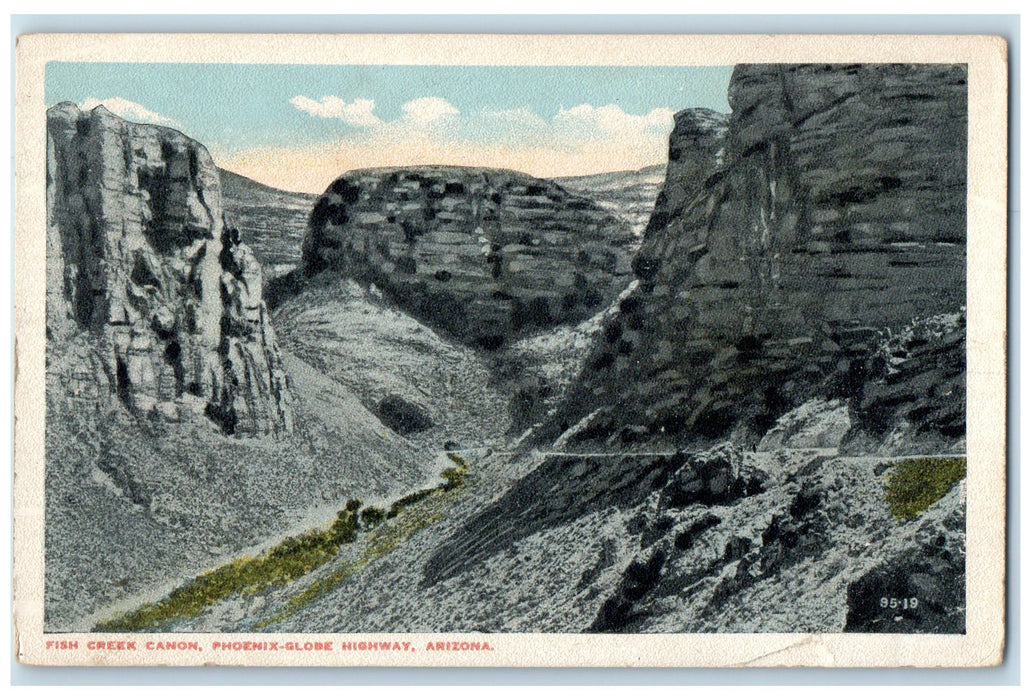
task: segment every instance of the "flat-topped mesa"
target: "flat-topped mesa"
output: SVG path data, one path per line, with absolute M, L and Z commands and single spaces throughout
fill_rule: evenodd
M 561 421 L 570 426 L 600 407 L 591 435 L 633 426 L 632 434 L 719 436 L 737 429 L 758 436 L 784 411 L 822 393 L 858 400 L 878 373 L 876 357 L 884 341 L 877 332 L 897 332 L 915 321 L 960 312 L 965 303 L 967 85 L 963 65 L 740 65 L 735 68 L 728 92 L 732 113 L 725 136 L 717 128 L 697 129 L 695 116 L 683 112 L 671 139 L 671 152 L 684 157 L 685 133 L 702 133 L 691 142 L 704 154 L 720 154 L 713 169 L 672 164 L 635 267 L 641 283 L 608 326 Z M 924 426 L 949 438 L 962 433 L 963 397 L 952 391 L 935 401 L 952 403 L 945 423 Z M 950 361 L 943 383 L 962 384 L 962 368 Z M 905 420 L 919 427 L 933 411 L 918 407 Z
M 314 206 L 302 252 L 303 273 L 309 277 L 329 269 L 378 286 L 402 309 L 464 342 L 487 349 L 497 349 L 514 337 L 556 325 L 582 320 L 608 305 L 632 278 L 630 261 L 636 242 L 626 225 L 587 199 L 573 195 L 555 183 L 515 172 L 475 168 L 431 166 L 351 171 L 334 182 Z
M 261 267 L 224 218 L 218 170 L 204 147 L 176 130 L 124 121 L 100 106 L 86 113 L 70 102 L 48 109 L 47 246 L 47 332 L 52 339 L 86 336 L 99 355 L 105 374 L 94 379 L 136 415 L 151 415 L 178 422 L 190 412 L 207 414 L 225 433 L 251 435 L 291 430 L 292 422 L 286 380 L 263 299 Z

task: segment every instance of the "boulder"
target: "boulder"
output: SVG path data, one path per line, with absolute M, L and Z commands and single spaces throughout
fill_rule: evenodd
M 433 427 L 433 423 L 426 409 L 395 394 L 384 397 L 378 404 L 375 413 L 384 424 L 392 430 L 402 435 L 406 435 L 423 431 Z
M 775 425 L 762 439 L 757 449 L 761 451 L 773 451 L 779 449 L 835 449 L 839 447 L 851 427 L 851 421 L 847 404 L 840 400 L 827 401 L 819 399 L 814 399 L 780 417 Z
M 756 491 L 761 487 L 761 481 L 757 474 L 743 468 L 743 456 L 741 447 L 731 442 L 724 442 L 693 456 L 676 471 L 662 492 L 660 508 L 678 508 L 692 503 L 713 504 L 727 502 Z

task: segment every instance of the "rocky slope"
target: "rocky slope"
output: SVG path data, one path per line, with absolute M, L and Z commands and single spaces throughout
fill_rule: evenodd
M 481 451 L 463 452 L 470 465 L 470 483 L 459 493 L 364 534 L 331 561 L 294 582 L 256 595 L 236 595 L 211 607 L 198 618 L 170 625 L 164 629 L 218 631 L 343 632 L 675 632 L 910 632 L 961 633 L 964 629 L 964 481 L 959 481 L 914 519 L 896 520 L 885 497 L 884 480 L 902 467 L 889 459 L 835 456 L 832 451 L 796 448 L 751 453 L 725 442 L 706 453 L 653 455 L 524 455 L 512 457 Z
M 205 148 L 175 130 L 125 122 L 101 107 L 84 114 L 72 103 L 63 103 L 48 110 L 47 253 L 48 266 L 47 331 L 51 339 L 81 332 L 93 336 L 103 374 L 102 390 L 118 396 L 130 411 L 178 421 L 183 412 L 204 413 L 226 432 L 252 435 L 291 430 L 290 399 L 273 332 L 262 297 L 261 267 L 223 216 L 218 172 Z
M 715 115 L 679 114 L 670 153 L 704 153 L 699 162 L 674 160 L 634 266 L 641 285 L 611 321 L 561 419 L 559 430 L 592 416 L 579 430 L 581 439 L 711 439 L 729 435 L 755 442 L 780 414 L 815 397 L 853 400 L 861 414 L 878 402 L 880 419 L 860 425 L 869 448 L 894 431 L 944 448 L 962 436 L 964 407 L 962 356 L 965 256 L 966 73 L 961 66 L 842 66 L 748 65 L 735 68 L 728 95 L 733 111 L 727 126 Z M 895 358 L 906 365 L 885 373 L 886 346 L 910 324 L 929 325 L 941 314 L 954 314 L 953 333 L 920 339 Z
M 469 344 L 490 350 L 504 346 L 510 339 L 564 323 L 580 321 L 605 307 L 631 280 L 630 259 L 637 242 L 628 227 L 589 200 L 569 193 L 554 183 L 513 172 L 451 167 L 424 167 L 399 170 L 383 169 L 350 172 L 339 178 L 315 204 L 303 249 L 303 273 L 309 277 L 328 271 L 377 285 L 401 308 L 442 331 Z
M 365 290 L 355 281 L 337 280 L 312 286 L 281 304 L 274 312 L 274 320 L 282 339 L 283 347 L 347 389 L 386 425 L 429 454 L 436 454 L 449 445 L 502 447 L 506 441 L 511 422 L 506 391 L 499 385 L 489 366 L 475 350 L 450 341 L 392 306 L 379 294 Z
M 64 385 L 65 369 L 81 371 L 85 361 L 99 362 L 87 344 L 78 339 L 52 346 L 64 359 L 52 363 L 47 375 L 45 624 L 49 631 L 88 630 L 102 610 L 133 605 L 132 601 L 157 595 L 179 580 L 196 575 L 247 550 L 259 548 L 329 519 L 348 498 L 382 498 L 414 488 L 436 473 L 411 444 L 390 431 L 343 386 L 288 352 L 282 357 L 294 394 L 295 428 L 291 434 L 257 439 L 223 435 L 204 418 L 173 423 L 135 418 L 119 406 L 89 398 L 89 392 L 69 393 Z

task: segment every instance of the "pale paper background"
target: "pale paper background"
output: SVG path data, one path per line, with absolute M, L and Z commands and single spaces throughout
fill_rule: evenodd
M 24 663 L 59 665 L 223 664 L 228 665 L 607 666 L 836 666 L 901 667 L 987 666 L 1001 663 L 1004 644 L 1006 443 L 1007 45 L 998 37 L 956 36 L 865 36 L 399 35 L 237 35 L 55 34 L 20 36 L 16 47 L 15 362 L 14 605 L 16 659 Z M 44 396 L 45 312 L 45 137 L 44 68 L 49 60 L 295 64 L 724 65 L 747 62 L 921 62 L 969 64 L 967 305 L 967 633 L 963 635 L 771 634 L 595 635 L 563 634 L 433 635 L 187 634 L 43 634 Z M 89 639 L 157 640 L 162 638 L 210 640 L 317 641 L 404 640 L 424 649 L 426 641 L 489 639 L 495 652 L 336 652 L 328 654 L 285 652 L 92 652 L 84 649 Z M 77 652 L 45 650 L 45 640 L 79 639 Z

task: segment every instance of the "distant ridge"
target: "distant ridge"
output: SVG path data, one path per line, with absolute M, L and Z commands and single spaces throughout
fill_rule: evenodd
M 240 232 L 242 241 L 249 245 L 264 268 L 266 281 L 287 271 L 299 262 L 301 242 L 311 210 L 318 195 L 280 190 L 234 172 L 219 167 L 225 209 L 232 223 Z
M 555 177 L 553 180 L 564 186 L 573 188 L 582 187 L 602 187 L 606 185 L 622 185 L 628 182 L 650 181 L 656 178 L 660 181 L 665 177 L 666 163 L 659 163 L 640 168 L 583 175 Z
M 569 191 L 591 199 L 604 209 L 628 223 L 633 233 L 637 236 L 642 235 L 650 217 L 660 190 L 666 178 L 666 163 L 644 167 L 640 169 L 575 176 L 554 178 L 555 182 Z
M 276 188 L 230 170 L 219 167 L 218 170 L 224 191 L 232 189 L 239 190 L 260 190 L 272 193 L 292 195 L 299 197 L 311 198 L 313 201 L 319 194 L 311 193 L 301 192 Z

